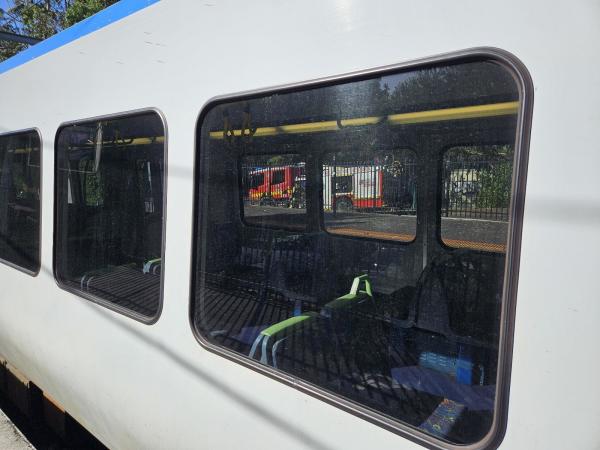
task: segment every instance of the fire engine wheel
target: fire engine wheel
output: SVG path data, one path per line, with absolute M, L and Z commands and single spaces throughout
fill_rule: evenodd
M 336 200 L 336 207 L 337 211 L 345 212 L 350 211 L 354 209 L 352 201 L 348 198 L 347 197 L 343 197 Z

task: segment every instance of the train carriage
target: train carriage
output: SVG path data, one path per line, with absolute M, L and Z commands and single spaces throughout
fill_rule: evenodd
M 412 5 L 389 1 L 258 2 L 125 0 L 0 64 L 0 358 L 111 448 L 282 448 L 596 449 L 600 441 L 597 423 L 599 316 L 595 279 L 599 190 L 595 169 L 600 158 L 594 148 L 600 91 L 594 60 L 600 41 L 596 1 L 549 5 L 540 2 L 457 5 L 428 1 Z

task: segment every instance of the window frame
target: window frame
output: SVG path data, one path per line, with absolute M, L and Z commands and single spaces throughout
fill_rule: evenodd
M 39 142 L 40 162 L 39 177 L 39 216 L 38 237 L 39 241 L 37 254 L 38 262 L 36 270 L 32 271 L 13 262 L 6 260 L 0 256 L 0 263 L 24 273 L 33 277 L 37 277 L 41 269 L 41 258 L 42 236 L 42 216 L 43 194 L 43 144 L 42 135 L 40 129 L 36 127 L 27 128 L 3 133 L 0 133 L 0 138 L 15 136 L 30 133 L 34 133 L 37 135 Z
M 192 332 L 202 349 L 218 355 L 336 407 L 425 447 L 433 449 L 474 450 L 497 448 L 503 440 L 506 431 L 514 336 L 515 318 L 526 184 L 534 90 L 531 77 L 526 67 L 516 56 L 504 50 L 490 47 L 478 47 L 396 64 L 297 83 L 213 97 L 202 106 L 197 119 L 194 158 L 194 192 L 189 313 L 188 318 Z M 466 445 L 452 444 L 404 424 L 381 413 L 332 393 L 318 386 L 274 369 L 219 345 L 211 343 L 195 325 L 196 308 L 195 287 L 197 283 L 198 253 L 198 243 L 206 231 L 201 228 L 204 215 L 200 215 L 204 194 L 200 182 L 201 177 L 202 125 L 206 116 L 215 106 L 225 103 L 244 101 L 275 94 L 283 94 L 307 89 L 323 87 L 406 71 L 436 66 L 476 61 L 489 61 L 497 63 L 511 74 L 517 87 L 519 96 L 519 106 L 515 131 L 514 160 L 511 189 L 512 195 L 510 205 L 507 244 L 501 305 L 496 392 L 492 424 L 487 434 L 480 441 Z
M 168 129 L 165 117 L 160 109 L 153 107 L 139 109 L 62 122 L 56 130 L 54 142 L 54 183 L 53 204 L 54 210 L 53 225 L 54 223 L 52 258 L 52 270 L 54 279 L 58 287 L 67 292 L 147 325 L 153 325 L 158 321 L 162 313 L 164 297 L 165 257 L 166 242 L 168 162 Z M 58 193 L 58 144 L 60 133 L 67 127 L 88 122 L 126 118 L 140 115 L 152 113 L 158 117 L 162 124 L 164 132 L 163 155 L 163 190 L 162 194 L 163 210 L 163 217 L 161 233 L 161 254 L 162 266 L 160 277 L 160 284 L 158 305 L 156 315 L 149 317 L 135 312 L 129 309 L 120 306 L 93 294 L 65 285 L 60 279 L 57 273 L 57 246 L 57 239 L 59 227 Z

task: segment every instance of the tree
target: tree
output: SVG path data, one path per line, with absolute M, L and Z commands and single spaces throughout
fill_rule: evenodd
M 117 2 L 119 0 L 74 0 L 69 2 L 69 6 L 65 9 L 65 13 L 63 22 L 63 26 L 68 27 L 73 25 L 100 11 Z
M 494 209 L 501 208 L 505 209 L 509 207 L 510 199 L 512 176 L 512 161 L 508 160 L 498 161 L 490 165 L 486 170 L 482 170 L 479 174 L 480 190 L 476 202 L 477 208 L 487 208 Z
M 18 34 L 22 34 L 40 39 L 45 39 L 82 20 L 115 3 L 118 0 L 13 0 L 5 11 L 0 9 L 0 30 Z M 4 41 L 0 41 L 0 61 L 10 57 L 26 48 L 25 44 Z

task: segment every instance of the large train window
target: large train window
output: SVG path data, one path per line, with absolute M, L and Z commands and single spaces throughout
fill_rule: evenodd
M 12 266 L 34 275 L 38 273 L 40 265 L 40 138 L 37 131 L 30 130 L 22 132 L 4 135 L 0 135 L 0 259 Z
M 163 122 L 156 112 L 144 112 L 130 115 L 76 123 L 61 127 L 57 135 L 56 154 L 56 206 L 55 210 L 56 236 L 54 260 L 56 278 L 62 287 L 88 299 L 98 302 L 146 322 L 156 319 L 160 309 L 164 217 L 163 202 L 165 179 L 165 147 Z
M 197 182 L 191 315 L 201 344 L 290 384 L 418 439 L 456 444 L 473 444 L 497 435 L 505 382 L 501 316 L 508 308 L 505 279 L 508 227 L 514 226 L 512 180 L 523 105 L 523 85 L 516 74 L 498 59 L 472 58 L 402 70 L 386 70 L 379 73 L 214 101 L 202 112 L 197 129 Z

